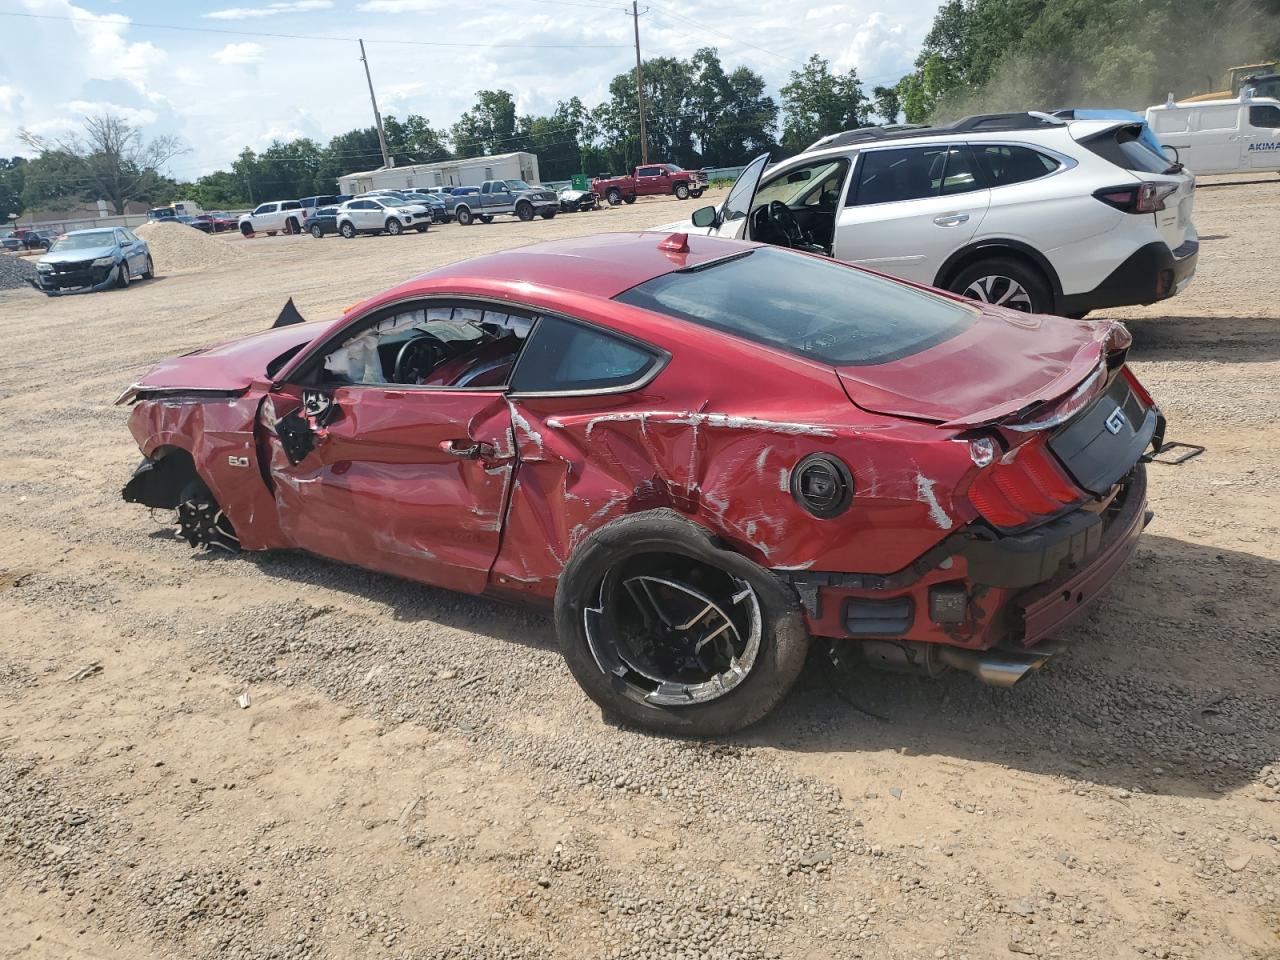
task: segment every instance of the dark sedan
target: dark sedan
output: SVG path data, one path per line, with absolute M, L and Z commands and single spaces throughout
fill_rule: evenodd
M 334 234 L 338 232 L 336 221 L 338 209 L 335 205 L 316 209 L 305 221 L 303 227 L 304 232 L 310 233 L 314 238 L 319 239 L 328 234 Z

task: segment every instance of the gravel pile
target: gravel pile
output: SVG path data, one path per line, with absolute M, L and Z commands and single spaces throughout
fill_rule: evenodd
M 138 227 L 133 231 L 148 243 L 157 269 L 161 271 L 193 270 L 202 269 L 224 263 L 238 261 L 244 257 L 243 252 L 224 240 L 212 237 L 182 223 L 151 222 Z
M 35 260 L 4 254 L 0 254 L 0 289 L 13 289 L 22 287 L 27 285 L 27 279 L 34 276 L 36 272 Z

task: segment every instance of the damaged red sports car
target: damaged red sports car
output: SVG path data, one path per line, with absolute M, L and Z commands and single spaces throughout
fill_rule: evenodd
M 731 240 L 640 233 L 546 243 L 451 265 L 400 285 L 330 322 L 303 323 L 290 305 L 272 330 L 158 364 L 119 400 L 136 403 L 129 424 L 145 458 L 123 493 L 127 501 L 177 510 L 180 532 L 192 545 L 251 550 L 294 548 L 449 589 L 552 604 L 563 653 L 577 681 L 606 712 L 643 727 L 696 735 L 730 733 L 762 717 L 782 699 L 802 668 L 811 638 L 825 638 L 872 666 L 930 675 L 954 667 L 1001 686 L 1017 681 L 1054 651 L 1048 639 L 1114 578 L 1148 520 L 1144 459 L 1163 437 L 1164 417 L 1124 362 L 1131 339 L 1122 324 L 1030 315 L 970 301 L 811 255 Z

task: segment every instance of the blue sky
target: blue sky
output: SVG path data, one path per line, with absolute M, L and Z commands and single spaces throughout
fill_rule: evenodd
M 437 127 L 449 127 L 473 102 L 476 89 L 500 87 L 512 91 L 522 114 L 549 111 L 557 101 L 578 94 L 590 107 L 604 99 L 610 79 L 634 65 L 629 4 L 604 0 L 389 0 L 229 0 L 221 3 L 150 0 L 0 0 L 0 11 L 60 19 L 0 16 L 0 156 L 28 152 L 17 139 L 20 127 L 54 137 L 75 130 L 84 115 L 111 110 L 141 125 L 146 133 L 177 133 L 191 149 L 170 163 L 170 174 L 185 180 L 227 165 L 245 145 L 259 150 L 275 140 L 307 135 L 320 141 L 373 120 L 355 42 L 153 29 L 142 24 L 168 24 L 256 34 L 303 34 L 331 38 L 364 36 L 383 114 L 422 113 Z M 647 0 L 649 13 L 640 19 L 643 55 L 687 56 L 700 46 L 716 46 L 727 68 L 745 63 L 765 76 L 773 94 L 807 55 L 817 51 L 842 69 L 855 65 L 868 84 L 891 82 L 909 68 L 938 4 L 936 0 L 794 0 L 740 16 L 709 0 Z M 514 44 L 501 48 L 426 46 L 387 42 L 397 40 Z M 551 50 L 533 44 L 598 44 Z

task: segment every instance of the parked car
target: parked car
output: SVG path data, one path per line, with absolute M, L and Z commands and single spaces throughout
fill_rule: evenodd
M 415 192 L 394 190 L 376 190 L 359 195 L 359 198 L 374 198 L 394 205 L 411 208 L 414 212 L 415 218 L 420 225 L 427 225 L 433 222 L 441 222 L 436 211 L 436 203 L 424 196 Z M 418 226 L 419 232 L 425 232 L 427 226 Z M 440 204 L 440 215 L 444 213 L 443 204 Z
M 98 291 L 111 286 L 126 288 L 134 278 L 151 279 L 154 275 L 154 266 L 148 244 L 127 228 L 117 227 L 73 231 L 60 236 L 36 264 L 37 272 L 31 284 L 49 296 Z
M 434 217 L 432 222 L 439 223 L 449 222 L 450 216 L 446 202 L 440 195 L 430 192 L 424 188 L 415 188 L 402 191 L 405 196 L 426 205 Z
M 322 239 L 325 235 L 338 233 L 337 219 L 339 207 L 335 206 L 328 206 L 315 209 L 304 223 L 303 230 L 316 239 Z
M 295 200 L 265 202 L 260 204 L 250 213 L 241 216 L 238 221 L 238 228 L 244 236 L 251 236 L 258 232 L 264 232 L 273 237 L 279 232 L 291 233 L 299 233 L 305 218 L 300 201 Z
M 213 212 L 196 216 L 191 225 L 207 233 L 217 233 L 236 228 L 238 220 L 223 212 Z
M 351 199 L 352 195 L 319 195 L 301 198 L 298 201 L 304 213 L 304 228 L 306 218 L 310 217 L 319 207 L 337 206 Z
M 1119 322 L 1012 322 L 1009 310 L 766 244 L 631 232 L 546 243 L 451 264 L 377 295 L 334 320 L 305 323 L 289 305 L 271 330 L 160 363 L 120 395 L 144 460 L 123 490 L 125 501 L 177 511 L 180 533 L 190 544 L 233 551 L 295 548 L 440 587 L 553 606 L 562 651 L 576 680 L 607 713 L 652 729 L 707 736 L 734 732 L 770 712 L 800 675 L 811 637 L 831 638 L 845 657 L 927 677 L 952 667 L 1005 687 L 1032 673 L 1058 648 L 1045 642 L 1088 605 L 1122 570 L 1147 522 L 1144 453 L 1162 442 L 1164 417 L 1124 360 L 1132 338 Z
M 159 207 L 150 209 L 146 213 L 148 221 L 157 221 L 174 219 L 177 215 L 172 207 Z
M 338 232 L 345 238 L 350 239 L 361 233 L 399 235 L 407 229 L 414 229 L 425 233 L 429 228 L 431 214 L 420 206 L 403 204 L 390 198 L 359 197 L 338 206 L 336 224 Z
M 699 171 L 686 171 L 674 164 L 660 163 L 637 166 L 630 176 L 598 178 L 592 183 L 592 191 L 612 205 L 635 202 L 637 196 L 658 195 L 673 195 L 682 200 L 700 197 L 708 184 L 706 175 Z
M 591 190 L 582 190 L 576 189 L 571 186 L 566 186 L 558 192 L 559 207 L 561 212 L 574 212 L 599 209 L 601 199 Z
M 1082 316 L 1093 309 L 1154 302 L 1176 295 L 1193 280 L 1200 246 L 1193 222 L 1195 177 L 1141 143 L 1141 125 L 1119 121 L 1057 119 L 1045 114 L 1000 114 L 967 118 L 947 127 L 890 132 L 858 131 L 828 139 L 827 144 L 766 169 L 767 155 L 747 167 L 720 207 L 703 207 L 684 225 L 668 225 L 726 236 L 743 237 L 818 253 L 1026 312 Z
M 513 215 L 523 221 L 530 221 L 536 216 L 551 220 L 559 211 L 559 201 L 555 193 L 545 188 L 531 186 L 522 180 L 489 180 L 481 184 L 477 193 L 460 196 L 454 206 L 453 213 L 459 224 L 465 226 L 470 225 L 477 219 L 488 224 L 497 215 Z
M 1197 174 L 1206 174 L 1263 171 L 1280 171 L 1280 98 L 1246 97 L 1186 103 L 1169 103 L 1146 110 L 1146 120 L 1161 142 L 1175 148 L 1179 160 Z

